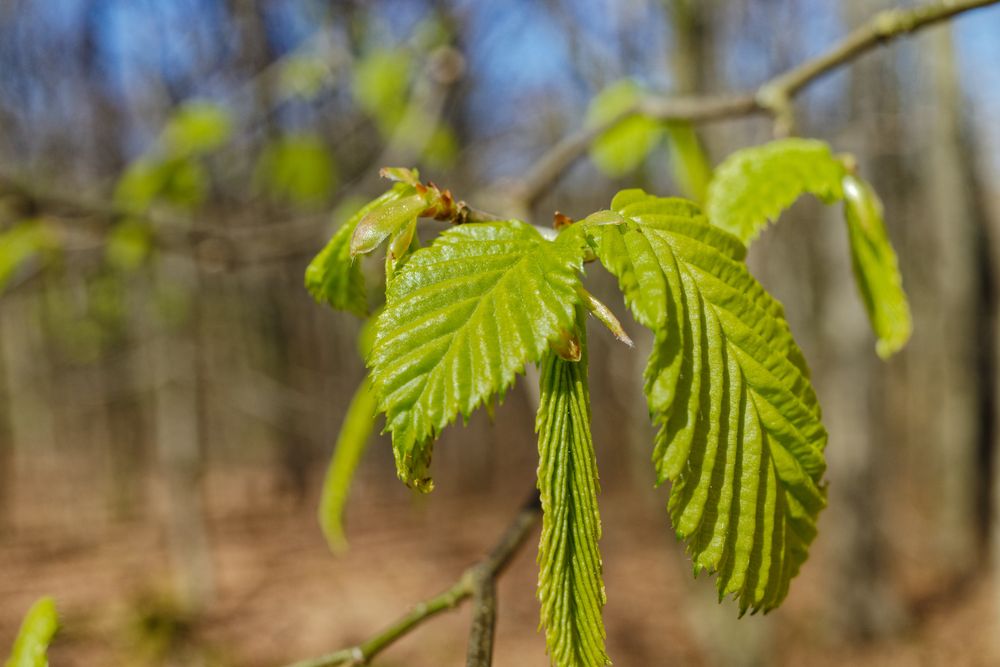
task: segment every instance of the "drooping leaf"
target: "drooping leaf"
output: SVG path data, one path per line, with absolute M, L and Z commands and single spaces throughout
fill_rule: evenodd
M 398 473 L 402 481 L 426 491 L 432 487 L 427 471 L 433 438 L 460 414 L 467 418 L 477 406 L 506 390 L 527 362 L 537 362 L 550 343 L 572 327 L 584 247 L 572 239 L 547 241 L 533 227 L 517 221 L 460 225 L 443 233 L 433 244 L 412 254 L 387 287 L 386 306 L 376 321 L 376 339 L 368 363 L 380 413 L 386 414 L 386 430 L 391 432 Z
M 324 248 L 310 263 L 305 272 L 305 286 L 318 302 L 324 302 L 336 309 L 349 311 L 361 317 L 366 316 L 368 309 L 365 292 L 364 279 L 359 265 L 352 256 L 350 247 L 351 239 L 358 224 L 370 211 L 400 198 L 402 192 L 406 192 L 406 186 L 395 186 L 384 194 L 368 203 L 342 224 Z
M 846 169 L 842 161 L 835 157 L 826 143 L 811 139 L 789 138 L 733 152 L 716 170 L 707 192 L 706 212 L 711 222 L 741 239 L 745 243 L 749 243 L 784 210 L 790 206 L 803 194 L 812 194 L 829 204 L 843 198 L 841 185 Z
M 26 615 L 23 621 L 9 658 L 4 667 L 48 667 L 47 650 L 59 627 L 58 617 L 54 600 L 49 597 L 43 597 L 34 603 Z
M 735 594 L 741 610 L 771 610 L 781 602 L 807 554 L 819 512 L 825 506 L 824 455 L 826 435 L 802 355 L 791 336 L 780 305 L 763 290 L 741 261 L 745 250 L 738 240 L 711 224 L 690 201 L 654 198 L 638 190 L 620 192 L 611 207 L 624 221 L 621 225 L 581 223 L 602 263 L 617 276 L 627 302 L 639 322 L 653 329 L 656 340 L 646 372 L 646 392 L 652 417 L 659 426 L 653 458 L 660 481 L 672 481 L 669 508 L 676 533 L 686 541 L 696 569 L 716 572 L 719 595 Z
M 876 347 L 877 353 L 883 358 L 889 357 L 905 345 L 911 333 L 911 318 L 907 298 L 903 288 L 896 255 L 888 236 L 883 218 L 881 202 L 869 184 L 849 174 L 843 180 L 844 206 L 853 270 L 861 297 L 878 340 Z
M 605 131 L 591 143 L 590 156 L 598 168 L 608 176 L 617 177 L 631 172 L 639 167 L 663 136 L 663 129 L 657 121 L 645 116 L 634 114 L 626 117 Z M 585 122 L 588 127 L 596 127 L 608 122 L 635 106 L 641 95 L 640 87 L 633 80 L 622 80 L 606 88 L 593 99 L 587 112 Z
M 349 406 L 334 448 L 333 455 L 324 480 L 319 509 L 319 521 L 328 544 L 333 552 L 341 552 L 348 546 L 343 526 L 343 514 L 351 482 L 374 428 L 376 404 L 369 382 L 365 380 L 358 388 Z
M 540 402 L 536 420 L 539 452 L 538 483 L 543 511 L 543 521 L 538 555 L 539 573 L 538 594 L 548 650 L 552 664 L 561 667 L 600 667 L 611 664 L 606 652 L 602 610 L 606 600 L 602 576 L 602 562 L 598 544 L 602 532 L 597 502 L 598 474 L 590 427 L 590 400 L 587 376 L 586 342 L 581 316 L 577 332 L 583 352 L 580 361 L 568 361 L 551 352 L 546 354 L 541 363 Z

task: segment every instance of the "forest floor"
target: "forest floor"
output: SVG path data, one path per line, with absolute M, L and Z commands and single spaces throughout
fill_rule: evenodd
M 300 502 L 274 492 L 274 482 L 261 472 L 228 473 L 207 499 L 207 526 L 215 576 L 214 600 L 196 620 L 182 617 L 170 601 L 170 565 L 163 532 L 155 520 L 100 520 L 84 498 L 69 507 L 40 502 L 26 513 L 22 501 L 15 525 L 0 537 L 0 647 L 9 646 L 24 610 L 42 593 L 56 597 L 65 625 L 51 653 L 52 667 L 132 665 L 202 665 L 272 667 L 356 643 L 422 600 L 450 585 L 460 571 L 488 550 L 523 500 L 508 492 L 451 493 L 440 489 L 428 499 L 413 503 L 404 492 L 359 491 L 349 514 L 350 551 L 339 557 L 331 556 L 315 523 L 313 495 Z M 861 642 L 836 634 L 824 620 L 833 601 L 825 598 L 823 554 L 809 561 L 784 607 L 771 615 L 737 620 L 733 604 L 717 605 L 709 580 L 691 581 L 689 567 L 665 520 L 661 498 L 608 488 L 602 497 L 608 649 L 616 664 L 624 667 L 658 665 L 972 666 L 1000 664 L 994 645 L 996 625 L 988 577 L 976 576 L 971 585 L 953 586 L 916 577 L 892 588 L 905 609 L 914 610 L 887 638 Z M 499 667 L 546 666 L 543 637 L 538 631 L 533 537 L 502 580 L 495 664 Z M 469 611 L 464 608 L 440 616 L 387 650 L 374 664 L 383 666 L 436 667 L 463 664 Z

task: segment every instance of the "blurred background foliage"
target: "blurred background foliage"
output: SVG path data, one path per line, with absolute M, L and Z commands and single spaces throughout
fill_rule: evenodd
M 387 185 L 376 176 L 380 166 L 408 166 L 476 206 L 548 224 L 555 209 L 575 218 L 605 207 L 620 186 L 701 199 L 712 167 L 735 148 L 767 141 L 772 129 L 764 118 L 748 118 L 698 127 L 633 117 L 597 139 L 589 154 L 527 212 L 509 198 L 509 186 L 564 135 L 614 115 L 642 90 L 682 94 L 751 89 L 767 77 L 816 54 L 888 2 L 639 0 L 567 2 L 172 0 L 4 0 L 0 2 L 0 647 L 11 645 L 24 610 L 43 593 L 58 599 L 64 630 L 53 648 L 53 664 L 271 665 L 355 642 L 448 581 L 489 545 L 534 482 L 532 389 L 516 388 L 491 420 L 484 414 L 446 431 L 435 452 L 436 493 L 417 500 L 396 481 L 387 440 L 374 435 L 347 504 L 348 552 L 331 556 L 314 517 L 326 460 L 364 370 L 357 346 L 360 320 L 315 304 L 301 284 L 305 266 L 340 223 Z M 689 565 L 668 524 L 665 489 L 652 490 L 651 441 L 639 379 L 649 342 L 612 297 L 613 285 L 595 269 L 587 287 L 619 314 L 639 348 L 630 352 L 594 330 L 591 359 L 594 429 L 602 478 L 609 651 L 618 664 L 738 665 L 775 664 L 995 664 L 1000 526 L 995 490 L 1000 216 L 1000 9 L 986 9 L 878 51 L 810 87 L 797 101 L 797 130 L 852 153 L 881 195 L 915 315 L 911 345 L 886 364 L 877 359 L 835 212 L 805 200 L 753 247 L 750 267 L 782 301 L 811 366 L 830 433 L 830 501 L 815 549 L 783 610 L 737 623 L 732 605 L 716 606 L 708 581 L 689 582 Z M 530 556 L 523 555 L 502 586 L 497 665 L 544 664 Z M 457 614 L 391 649 L 380 665 L 456 665 L 464 651 L 464 619 Z M 378 305 L 380 261 L 365 262 L 370 304 Z

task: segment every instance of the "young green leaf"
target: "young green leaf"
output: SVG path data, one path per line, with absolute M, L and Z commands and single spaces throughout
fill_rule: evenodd
M 598 474 L 590 428 L 590 400 L 587 377 L 586 344 L 581 316 L 577 332 L 583 352 L 580 361 L 566 361 L 550 351 L 542 360 L 539 407 L 536 422 L 539 452 L 538 483 L 543 511 L 543 522 L 538 555 L 540 570 L 538 587 L 542 624 L 545 628 L 547 645 L 552 664 L 561 667 L 599 667 L 610 664 L 605 648 L 605 631 L 602 619 L 602 609 L 606 601 L 598 543 L 602 533 L 597 502 Z
M 656 120 L 636 114 L 624 118 L 598 136 L 591 145 L 590 156 L 601 171 L 612 177 L 623 176 L 639 167 L 663 136 L 663 129 Z M 640 87 L 633 80 L 622 80 L 606 88 L 593 99 L 587 112 L 585 121 L 588 127 L 595 127 L 608 122 L 635 107 L 641 95 Z
M 336 186 L 336 168 L 332 157 L 319 135 L 307 133 L 293 133 L 271 141 L 262 152 L 255 168 L 253 183 L 258 189 L 262 189 L 276 199 L 289 201 L 293 203 L 307 205 L 324 201 Z
M 54 601 L 51 597 L 43 597 L 34 603 L 26 615 L 23 621 L 9 658 L 4 667 L 48 667 L 47 650 L 59 627 L 58 617 Z
M 676 532 L 686 541 L 697 571 L 716 572 L 719 595 L 735 594 L 742 611 L 775 608 L 786 595 L 789 582 L 805 560 L 818 514 L 825 504 L 824 457 L 826 435 L 802 355 L 791 336 L 780 305 L 752 278 L 741 260 L 745 249 L 735 238 L 708 223 L 695 206 L 682 200 L 655 198 L 635 189 L 618 194 L 611 206 L 626 222 L 618 225 L 583 225 L 599 259 L 618 278 L 627 302 L 639 322 L 653 329 L 656 341 L 646 372 L 646 391 L 652 418 L 660 426 L 653 458 L 660 480 L 672 480 L 669 509 Z
M 305 272 L 305 286 L 318 302 L 324 302 L 336 309 L 349 311 L 361 317 L 365 316 L 368 310 L 363 277 L 359 264 L 353 259 L 350 249 L 351 239 L 359 222 L 371 211 L 399 199 L 403 194 L 411 189 L 404 185 L 396 185 L 384 194 L 367 204 L 341 225 L 326 246 L 310 263 Z
M 374 427 L 376 404 L 369 382 L 365 380 L 358 388 L 349 406 L 334 448 L 333 455 L 324 481 L 319 509 L 319 521 L 329 546 L 335 552 L 346 550 L 347 542 L 343 527 L 343 514 L 350 485 Z
M 803 194 L 811 193 L 828 204 L 843 198 L 841 183 L 846 171 L 844 164 L 833 155 L 826 143 L 815 140 L 790 138 L 734 152 L 716 169 L 714 177 L 708 188 L 706 210 L 709 220 L 747 243 L 751 242 L 766 226 Z
M 402 185 L 401 189 L 408 188 L 412 193 L 373 209 L 366 214 L 357 225 L 351 238 L 350 251 L 352 257 L 370 252 L 376 248 L 389 237 L 406 228 L 428 207 L 428 198 L 423 194 L 414 192 L 412 187 Z
M 547 241 L 534 228 L 519 221 L 462 225 L 448 230 L 427 247 L 414 252 L 388 285 L 385 310 L 377 317 L 375 342 L 368 363 L 380 413 L 386 414 L 386 430 L 391 432 L 398 473 L 402 481 L 426 491 L 432 487 L 427 471 L 433 438 L 460 414 L 467 418 L 478 405 L 508 388 L 527 362 L 537 362 L 551 343 L 572 328 L 584 247 L 572 239 Z
M 890 243 L 883 218 L 881 202 L 869 184 L 849 174 L 843 179 L 844 209 L 853 268 L 857 285 L 873 328 L 878 338 L 876 349 L 880 357 L 887 358 L 903 347 L 911 334 L 911 318 L 908 302 L 903 289 L 896 255 Z

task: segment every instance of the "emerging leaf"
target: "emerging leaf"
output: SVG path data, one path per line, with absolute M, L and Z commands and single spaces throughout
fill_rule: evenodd
M 536 362 L 561 333 L 572 329 L 584 248 L 571 238 L 546 241 L 534 228 L 518 221 L 461 225 L 446 231 L 429 246 L 414 252 L 388 285 L 385 309 L 376 320 L 376 338 L 368 363 L 380 413 L 386 414 L 386 430 L 391 432 L 398 473 L 402 481 L 426 491 L 432 487 L 426 471 L 430 458 L 432 441 L 443 428 L 460 414 L 467 418 L 475 408 L 494 395 L 503 393 L 528 362 Z
M 881 203 L 871 185 L 849 174 L 842 183 L 845 200 L 844 209 L 853 268 L 858 288 L 873 328 L 878 338 L 876 349 L 880 357 L 887 358 L 903 347 L 911 334 L 911 318 L 908 302 L 902 287 L 897 258 L 889 240 L 883 219 Z
M 790 206 L 803 194 L 811 193 L 828 204 L 843 198 L 841 185 L 846 169 L 842 161 L 832 154 L 828 145 L 818 140 L 790 138 L 734 152 L 717 169 L 708 189 L 706 211 L 711 222 L 741 239 L 745 243 L 749 243 L 784 210 Z
M 538 587 L 542 624 L 545 628 L 548 651 L 553 665 L 561 667 L 599 667 L 610 664 L 605 648 L 605 631 L 602 619 L 602 609 L 606 601 L 602 575 L 602 563 L 598 545 L 601 529 L 597 500 L 599 489 L 597 468 L 590 428 L 590 398 L 588 389 L 584 329 L 581 316 L 578 334 L 584 352 L 579 362 L 567 361 L 552 353 L 546 354 L 542 362 L 540 385 L 540 402 L 536 422 L 539 452 L 538 483 L 543 511 L 543 521 L 538 557 L 540 569 Z
M 54 601 L 49 597 L 43 597 L 34 603 L 24 618 L 10 656 L 4 667 L 48 667 L 47 650 L 59 627 L 58 617 Z
M 655 198 L 635 189 L 617 195 L 611 206 L 626 222 L 618 225 L 583 225 L 601 262 L 616 276 L 636 319 L 653 330 L 656 340 L 646 372 L 646 392 L 652 417 L 660 427 L 653 456 L 659 480 L 672 480 L 669 508 L 675 530 L 688 544 L 696 569 L 717 572 L 720 597 L 734 593 L 742 611 L 774 608 L 784 599 L 790 582 L 806 558 L 818 514 L 825 505 L 824 458 L 826 435 L 802 355 L 792 338 L 780 306 L 752 277 L 741 260 L 745 251 L 737 239 L 713 226 L 690 201 Z
M 365 316 L 368 310 L 365 292 L 364 279 L 359 265 L 353 260 L 350 248 L 351 239 L 360 221 L 371 211 L 399 199 L 406 186 L 398 185 L 364 206 L 341 226 L 321 252 L 311 261 L 305 273 L 305 286 L 318 302 L 325 302 L 336 309 L 349 311 L 361 317 Z

